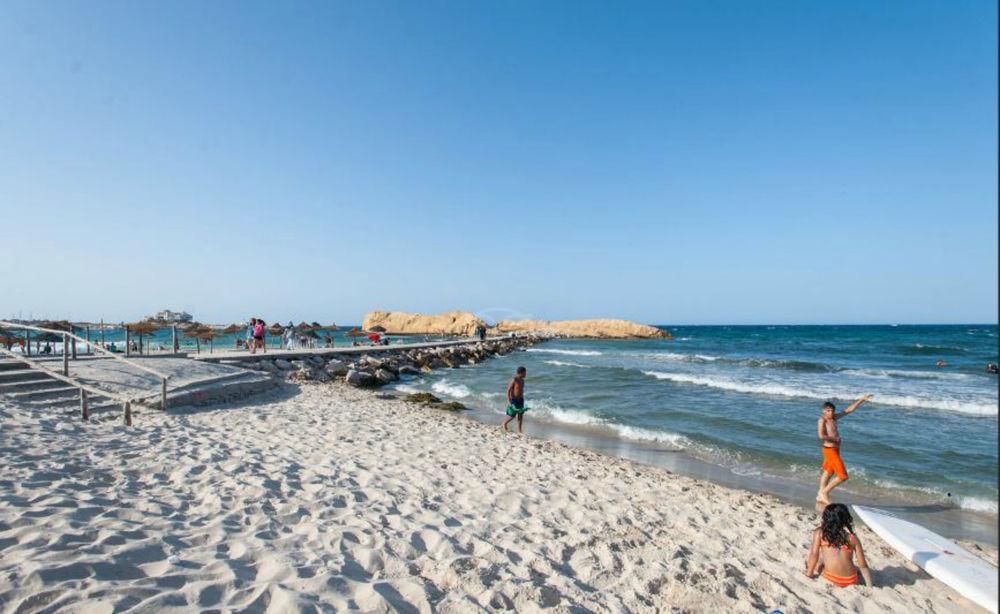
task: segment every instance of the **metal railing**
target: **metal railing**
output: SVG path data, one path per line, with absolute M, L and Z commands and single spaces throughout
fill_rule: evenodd
M 133 397 L 129 397 L 96 388 L 80 382 L 69 376 L 70 339 L 87 343 L 93 353 L 95 349 L 100 353 L 145 372 L 160 378 L 160 409 L 165 411 L 167 407 L 167 385 L 170 375 L 143 365 L 110 351 L 96 343 L 71 332 L 0 320 L 0 327 L 11 329 L 25 329 L 25 348 L 30 346 L 30 331 L 61 335 L 63 339 L 63 366 L 61 375 L 43 366 L 41 362 L 30 358 L 30 350 L 21 355 L 0 347 L 0 352 L 29 365 L 55 378 L 81 389 L 81 410 L 85 417 L 87 413 L 86 404 L 86 391 L 120 400 L 124 403 L 125 423 L 131 426 L 131 402 L 151 395 L 146 394 Z

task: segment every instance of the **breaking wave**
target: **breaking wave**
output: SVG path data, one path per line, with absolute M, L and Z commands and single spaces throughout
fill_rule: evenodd
M 648 376 L 677 383 L 697 385 L 740 393 L 826 400 L 833 399 L 849 401 L 854 399 L 854 395 L 840 391 L 820 391 L 773 383 L 752 383 L 713 377 L 655 371 L 642 371 Z M 997 404 L 953 399 L 935 399 L 887 394 L 878 394 L 871 403 L 917 409 L 922 408 L 958 412 L 972 415 L 987 416 L 997 416 Z
M 570 350 L 541 348 L 529 348 L 525 351 L 535 353 L 548 353 L 565 355 L 584 356 L 593 356 L 602 355 L 602 352 L 591 350 Z

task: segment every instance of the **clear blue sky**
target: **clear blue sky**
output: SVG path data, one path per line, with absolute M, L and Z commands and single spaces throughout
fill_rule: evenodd
M 0 210 L 3 226 L 0 313 L 130 320 L 164 307 L 190 309 L 201 321 L 222 322 L 248 317 L 356 322 L 372 308 L 433 312 L 451 308 L 550 318 L 609 316 L 658 323 L 995 322 L 997 311 L 997 15 L 995 2 L 864 2 L 851 2 L 215 2 L 5 2 L 0 21 Z

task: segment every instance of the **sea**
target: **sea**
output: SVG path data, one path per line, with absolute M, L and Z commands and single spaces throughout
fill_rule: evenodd
M 402 381 L 395 387 L 402 392 L 424 391 L 469 405 L 472 417 L 499 425 L 505 415 L 505 388 L 518 365 L 527 367 L 525 431 L 729 485 L 764 492 L 812 505 L 822 464 L 816 425 L 824 401 L 832 401 L 840 410 L 865 393 L 874 398 L 840 422 L 843 456 L 851 479 L 833 494 L 835 500 L 882 505 L 951 536 L 996 544 L 998 500 L 998 377 L 986 372 L 986 364 L 999 362 L 997 325 L 886 326 L 661 326 L 673 336 L 668 340 L 554 340 L 472 367 L 440 371 Z

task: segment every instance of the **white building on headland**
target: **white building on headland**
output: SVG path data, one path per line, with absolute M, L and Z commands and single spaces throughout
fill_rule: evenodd
M 153 316 L 150 319 L 172 323 L 187 323 L 192 321 L 192 315 L 186 312 L 175 312 L 168 309 L 158 312 Z

